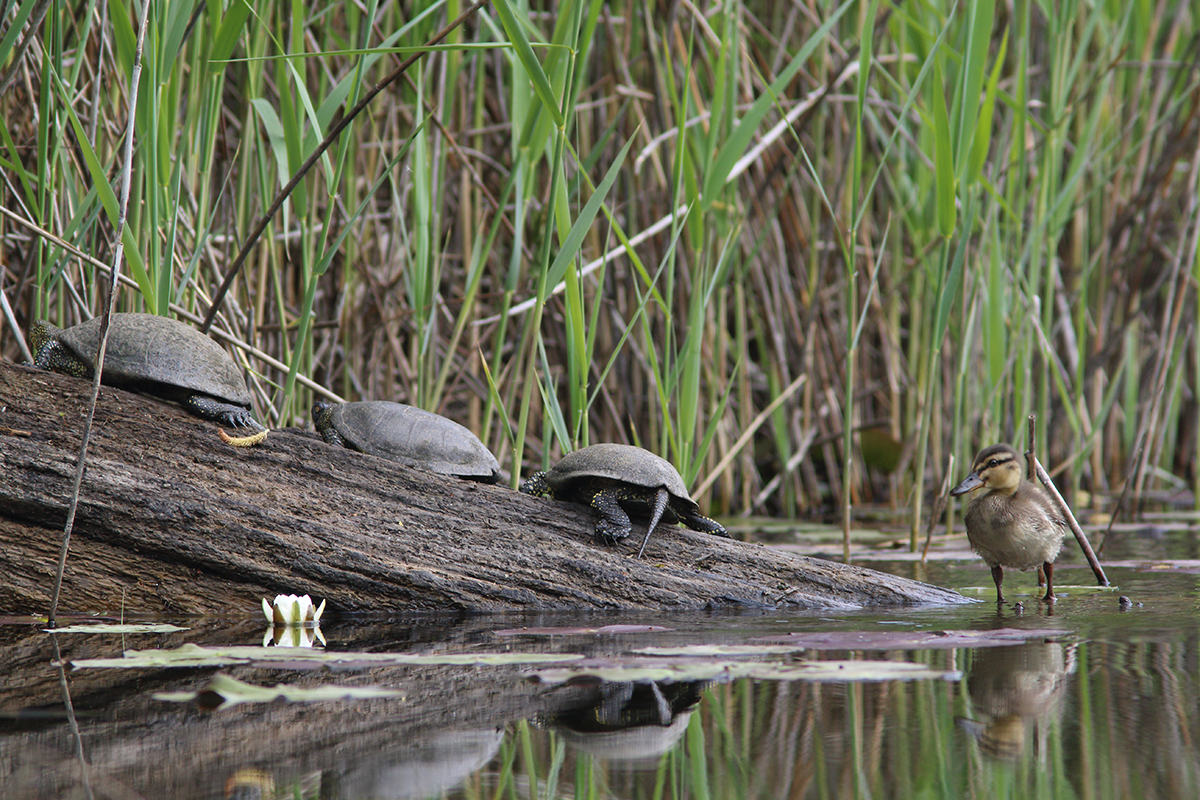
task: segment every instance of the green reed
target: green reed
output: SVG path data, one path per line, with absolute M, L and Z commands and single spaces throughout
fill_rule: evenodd
M 731 2 L 659 16 L 638 5 L 573 0 L 553 8 L 495 0 L 371 103 L 304 179 L 257 243 L 218 314 L 217 328 L 285 366 L 247 355 L 259 407 L 277 424 L 304 423 L 314 387 L 340 397 L 402 400 L 449 414 L 481 433 L 514 474 L 590 441 L 633 441 L 670 457 L 715 511 L 794 516 L 881 499 L 913 507 L 913 531 L 951 453 L 963 465 L 977 448 L 1000 439 L 1024 443 L 1027 414 L 1037 413 L 1040 451 L 1067 483 L 1105 491 L 1134 476 L 1139 489 L 1153 489 L 1156 472 L 1197 474 L 1198 313 L 1197 169 L 1184 143 L 1194 141 L 1196 15 L 1139 2 L 1119 6 L 962 4 L 818 3 L 811 18 L 773 3 Z M 370 86 L 466 7 L 460 2 L 385 5 L 153 2 L 139 102 L 123 310 L 203 314 L 258 216 L 334 123 Z M 101 259 L 111 249 L 120 136 L 136 8 L 128 4 L 56 4 L 36 28 L 40 48 L 16 53 L 33 0 L 24 0 L 0 26 L 0 62 L 18 78 L 0 97 L 7 124 L 0 133 L 3 208 Z M 100 273 L 5 218 L 3 289 L 24 324 L 37 315 L 68 322 L 99 308 Z M 888 483 L 860 451 L 859 429 L 882 428 L 906 455 Z M 0 344 L 7 357 L 17 352 L 5 327 Z

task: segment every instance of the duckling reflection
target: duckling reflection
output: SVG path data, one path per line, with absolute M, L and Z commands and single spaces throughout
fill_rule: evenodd
M 686 730 L 691 716 L 704 690 L 711 681 L 674 682 L 642 682 L 605 682 L 598 685 L 599 699 L 593 704 L 558 714 L 538 722 L 555 729 L 567 743 L 598 758 L 636 764 L 654 762 L 678 743 Z
M 1076 670 L 1075 646 L 1038 642 L 1006 647 L 976 649 L 966 685 L 978 719 L 958 718 L 959 725 L 976 739 L 983 754 L 996 760 L 1015 761 L 1024 752 L 1029 727 L 1036 734 L 1062 715 L 1068 679 Z

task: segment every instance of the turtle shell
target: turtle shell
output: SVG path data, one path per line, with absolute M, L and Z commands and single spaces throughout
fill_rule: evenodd
M 363 401 L 339 404 L 330 408 L 329 423 L 345 442 L 357 450 L 422 469 L 443 474 L 496 480 L 499 475 L 499 464 L 494 456 L 473 432 L 453 420 L 412 406 L 386 401 Z
M 151 384 L 188 390 L 246 407 L 251 404 L 252 398 L 241 372 L 227 352 L 210 338 L 184 323 L 158 315 L 139 313 L 118 313 L 112 314 L 104 365 L 104 380 L 111 385 L 142 385 L 161 394 L 162 390 Z M 99 343 L 101 318 L 97 318 L 57 332 L 55 338 L 86 363 L 91 363 Z
M 640 447 L 604 442 L 568 453 L 545 474 L 545 482 L 556 496 L 570 494 L 572 486 L 577 482 L 601 478 L 653 490 L 663 487 L 672 495 L 672 505 L 678 502 L 690 509 L 698 508 L 688 491 L 679 473 L 669 461 Z

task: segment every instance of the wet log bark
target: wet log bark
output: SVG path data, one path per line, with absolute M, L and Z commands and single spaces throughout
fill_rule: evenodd
M 291 591 L 329 600 L 329 612 L 448 610 L 699 608 L 738 605 L 843 608 L 872 604 L 967 602 L 955 592 L 870 570 L 814 559 L 668 526 L 655 533 L 643 559 L 632 558 L 638 533 L 618 549 L 600 546 L 592 540 L 594 517 L 588 508 L 521 495 L 508 488 L 441 477 L 326 444 L 307 431 L 273 431 L 262 446 L 242 451 L 219 442 L 215 426 L 151 398 L 105 387 L 101 393 L 60 606 L 65 611 L 107 613 L 221 613 L 254 608 L 260 597 Z M 0 609 L 10 612 L 46 612 L 85 413 L 86 381 L 0 362 Z

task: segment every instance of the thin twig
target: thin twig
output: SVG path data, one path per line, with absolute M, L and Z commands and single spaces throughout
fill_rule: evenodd
M 1109 586 L 1110 584 L 1087 537 L 1049 475 L 1038 460 L 1033 448 L 1034 427 L 1036 422 L 1036 415 L 1029 415 L 1030 445 L 1025 454 L 1029 467 L 1048 492 L 1063 516 L 1079 544 L 1100 586 Z
M 128 107 L 128 120 L 121 175 L 121 189 L 117 223 L 115 231 L 116 246 L 113 253 L 109 285 L 108 307 L 101 322 L 100 339 L 93 370 L 93 383 L 88 415 L 85 421 L 60 552 L 48 620 L 49 626 L 54 627 L 71 535 L 86 465 L 86 457 L 99 393 L 111 316 L 114 310 L 119 286 L 120 267 L 123 254 L 123 234 L 130 191 L 133 148 L 136 130 L 135 118 L 143 48 L 148 18 L 148 1 L 143 1 L 138 39 L 133 66 Z

